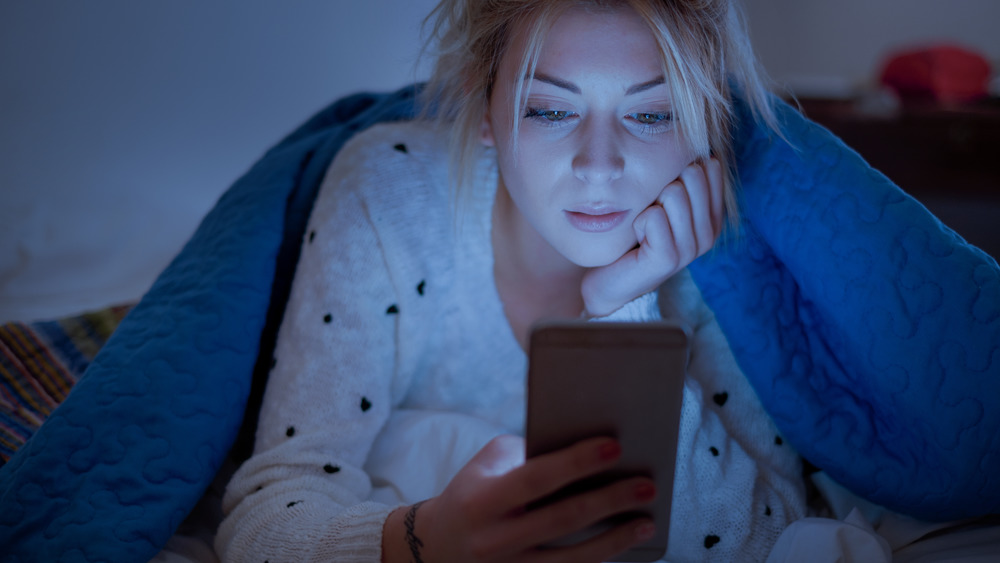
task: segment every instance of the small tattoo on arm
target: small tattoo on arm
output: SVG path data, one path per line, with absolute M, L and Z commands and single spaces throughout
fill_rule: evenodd
M 422 505 L 424 501 L 420 501 L 411 506 L 406 515 L 404 521 L 405 531 L 405 538 L 410 550 L 414 563 L 424 563 L 420 554 L 420 548 L 423 547 L 423 542 L 415 535 L 415 518 L 418 508 Z

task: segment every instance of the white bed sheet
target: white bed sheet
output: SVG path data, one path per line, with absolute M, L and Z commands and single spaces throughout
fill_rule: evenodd
M 137 194 L 131 198 L 105 191 L 93 190 L 85 194 L 37 193 L 25 190 L 11 194 L 0 214 L 0 322 L 46 320 L 80 313 L 112 305 L 135 302 L 146 292 L 157 276 L 182 247 L 213 203 L 217 193 L 191 193 L 181 189 L 173 194 L 158 192 Z

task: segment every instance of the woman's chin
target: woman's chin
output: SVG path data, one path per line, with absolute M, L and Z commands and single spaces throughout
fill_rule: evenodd
M 630 250 L 632 246 L 623 248 L 619 247 L 606 248 L 601 245 L 594 245 L 588 248 L 578 249 L 570 254 L 564 254 L 570 261 L 579 266 L 586 268 L 596 268 L 606 266 L 611 264 L 618 260 Z

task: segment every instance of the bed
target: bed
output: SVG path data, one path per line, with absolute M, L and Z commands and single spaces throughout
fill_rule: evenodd
M 815 480 L 827 498 L 825 519 L 845 530 L 873 528 L 900 560 L 920 560 L 939 538 L 959 539 L 951 555 L 995 553 L 1000 543 L 993 515 L 1000 513 L 1000 320 L 1000 269 L 992 258 L 968 244 L 829 133 L 776 100 L 790 145 L 764 132 L 740 106 L 737 150 L 744 214 L 741 236 L 691 265 L 690 271 L 729 339 L 737 359 L 784 436 L 812 464 L 823 470 Z M 227 460 L 238 462 L 249 454 L 258 407 L 306 219 L 322 175 L 338 148 L 354 133 L 376 122 L 411 118 L 415 87 L 391 93 L 359 94 L 335 102 L 277 144 L 220 199 L 182 251 L 139 302 L 84 317 L 3 326 L 3 466 L 0 470 L 0 553 L 5 561 L 146 561 L 156 555 L 191 512 Z M 101 326 L 74 334 L 67 326 Z

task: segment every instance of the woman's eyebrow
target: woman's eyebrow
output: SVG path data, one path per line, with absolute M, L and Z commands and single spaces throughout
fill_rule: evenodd
M 648 90 L 657 86 L 665 84 L 665 78 L 661 76 L 658 78 L 631 86 L 626 91 L 626 95 L 633 95 Z
M 526 77 L 526 80 L 532 79 L 547 83 L 566 90 L 577 95 L 581 94 L 581 89 L 576 85 L 571 82 L 559 79 L 543 73 L 536 73 L 532 76 Z M 665 84 L 665 78 L 661 76 L 652 80 L 630 86 L 626 91 L 626 95 L 633 95 L 648 90 L 657 86 Z
M 581 89 L 576 85 L 570 82 L 566 81 L 544 74 L 536 72 L 532 77 L 526 77 L 526 80 L 532 78 L 539 81 L 544 82 L 569 91 L 575 94 L 581 94 Z

